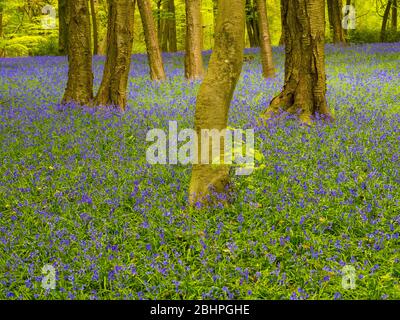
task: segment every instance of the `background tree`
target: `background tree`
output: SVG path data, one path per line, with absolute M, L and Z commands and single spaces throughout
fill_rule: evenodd
M 202 46 L 202 41 L 203 39 L 202 34 L 201 11 L 201 0 L 186 0 L 186 43 L 185 66 L 185 75 L 187 79 L 200 79 L 203 75 L 204 69 L 203 69 Z
M 165 80 L 166 77 L 164 69 L 163 62 L 156 29 L 151 7 L 151 4 L 149 0 L 138 0 L 138 5 L 141 17 L 144 32 L 145 36 L 146 47 L 148 56 L 150 71 L 150 75 L 151 79 L 156 81 Z
M 109 17 L 107 39 L 107 55 L 104 69 L 102 82 L 95 100 L 95 105 L 104 105 L 117 106 L 124 111 L 126 104 L 126 91 L 130 66 L 133 40 L 132 27 L 135 3 L 133 0 L 109 0 Z
M 343 17 L 342 10 L 343 5 L 342 4 L 342 0 L 327 0 L 328 8 L 328 17 L 329 15 L 330 28 L 333 40 L 333 43 L 342 45 L 346 43 L 346 40 L 344 30 L 342 26 L 342 21 Z
M 160 42 L 162 51 L 169 52 L 177 52 L 177 43 L 176 22 L 176 18 L 175 5 L 174 0 L 162 0 L 161 5 L 161 26 L 160 24 L 161 31 L 159 37 Z
M 3 2 L 4 1 L 0 0 L 0 39 L 3 35 Z
M 93 99 L 93 82 L 92 63 L 91 40 L 90 24 L 89 5 L 87 0 L 76 0 L 74 1 L 68 1 L 66 5 L 66 18 L 68 46 L 68 63 L 69 65 L 67 85 L 62 102 L 67 103 L 72 101 L 82 105 L 87 104 Z
M 386 37 L 387 25 L 390 14 L 390 12 L 393 0 L 388 0 L 384 13 L 382 20 L 382 24 L 381 31 L 380 40 L 381 42 L 385 42 L 387 40 Z
M 99 48 L 98 41 L 98 28 L 96 11 L 95 6 L 95 2 L 94 0 L 90 0 L 90 8 L 92 20 L 93 39 L 93 54 L 96 55 L 98 54 L 98 46 Z
M 211 129 L 223 130 L 227 128 L 228 113 L 233 94 L 242 69 L 243 59 L 245 24 L 245 0 L 220 0 L 214 49 L 212 54 L 207 73 L 198 93 L 195 115 L 195 127 L 198 137 L 201 137 L 201 129 Z M 219 165 L 195 164 L 193 166 L 189 192 L 189 201 L 193 206 L 198 202 L 207 203 L 207 197 L 211 195 L 212 190 L 221 193 L 226 192 L 226 188 L 229 184 L 229 166 L 224 164 Z M 221 142 L 221 160 L 224 156 L 224 144 Z M 201 159 L 201 147 L 202 143 L 199 143 L 199 159 Z M 211 145 L 209 152 L 211 157 Z
M 270 105 L 265 112 L 263 116 L 267 119 L 283 111 L 289 112 L 295 114 L 299 113 L 302 122 L 309 123 L 314 115 L 318 113 L 330 117 L 330 113 L 327 104 L 325 95 L 326 91 L 325 57 L 324 53 L 325 37 L 325 4 L 324 0 L 296 0 L 288 1 L 282 0 L 282 5 L 284 16 L 285 44 L 285 81 L 283 91 L 271 101 Z
M 68 35 L 66 21 L 66 0 L 58 0 L 58 7 L 59 27 L 59 54 L 62 55 L 66 55 L 67 53 Z
M 280 6 L 280 15 L 281 21 L 280 19 L 281 23 L 281 36 L 279 41 L 279 45 L 284 45 L 284 40 L 285 36 L 284 25 L 285 25 L 284 21 L 285 17 L 284 19 L 284 15 L 282 3 L 281 1 Z
M 258 19 L 259 24 L 260 36 L 261 58 L 262 61 L 263 75 L 266 78 L 273 77 L 275 74 L 275 70 L 273 62 L 273 57 L 271 41 L 270 35 L 266 3 L 265 0 L 256 0 L 257 7 Z
M 392 9 L 392 31 L 395 32 L 397 31 L 398 12 L 398 2 L 397 0 L 393 0 Z
M 257 5 L 256 0 L 246 0 L 246 27 L 250 45 L 250 47 L 259 47 L 260 45 L 260 36 L 259 25 L 257 17 Z

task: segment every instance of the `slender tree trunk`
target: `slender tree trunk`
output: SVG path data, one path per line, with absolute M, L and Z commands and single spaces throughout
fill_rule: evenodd
M 67 86 L 63 98 L 62 103 L 74 102 L 83 105 L 88 104 L 93 98 L 93 82 L 92 63 L 91 40 L 90 23 L 89 6 L 87 0 L 75 0 L 67 2 L 66 11 L 67 32 L 68 44 L 68 60 L 69 66 Z
M 162 3 L 162 9 L 161 30 L 161 50 L 164 52 L 168 52 L 168 40 L 170 36 L 169 19 L 169 0 L 163 0 Z
M 331 116 L 326 101 L 326 82 L 324 49 L 325 33 L 325 2 L 321 0 L 290 0 L 292 1 L 281 0 L 284 14 L 285 32 L 285 83 L 282 93 L 273 99 L 263 116 L 267 119 L 278 114 L 283 111 L 295 114 L 299 114 L 300 120 L 304 123 L 310 123 L 313 118 L 317 113 L 331 120 Z
M 0 0 L 0 38 L 3 37 L 3 5 L 2 0 Z
M 152 80 L 160 81 L 166 79 L 162 58 L 161 52 L 158 40 L 157 32 L 155 26 L 155 24 L 152 12 L 150 0 L 138 0 L 138 5 L 140 13 L 143 26 L 148 57 L 150 70 L 150 76 Z
M 107 55 L 104 69 L 102 82 L 95 100 L 95 104 L 101 106 L 113 106 L 118 107 L 122 110 L 125 110 L 127 99 L 126 94 L 128 79 L 130 69 L 133 40 L 132 27 L 135 2 L 131 0 L 109 0 L 107 42 Z
M 68 33 L 66 22 L 66 0 L 58 0 L 58 6 L 59 26 L 59 54 L 62 55 L 67 55 Z
M 260 32 L 260 38 L 261 56 L 263 72 L 263 77 L 268 78 L 275 76 L 275 70 L 273 62 L 273 57 L 269 26 L 266 3 L 265 0 L 257 0 L 258 19 Z
M 213 29 L 215 35 L 216 32 L 217 21 L 218 7 L 218 0 L 213 0 Z
M 177 50 L 177 40 L 176 21 L 176 16 L 175 5 L 174 0 L 169 0 L 169 12 L 171 16 L 169 20 L 169 40 L 168 38 L 169 45 L 168 50 L 169 48 L 169 52 L 176 52 Z
M 90 6 L 92 21 L 93 39 L 93 54 L 96 55 L 98 54 L 98 36 L 97 19 L 94 0 L 90 0 Z
M 157 9 L 157 27 L 158 41 L 161 46 L 162 38 L 161 40 L 162 32 L 162 0 L 158 0 L 156 1 Z
M 186 43 L 185 66 L 185 75 L 187 79 L 198 79 L 202 78 L 204 70 L 203 68 L 202 51 L 202 34 L 201 11 L 201 0 L 186 0 Z
M 235 88 L 241 72 L 243 61 L 245 22 L 245 0 L 220 0 L 217 28 L 215 39 L 215 44 L 206 76 L 200 88 L 197 99 L 195 118 L 195 127 L 198 137 L 201 137 L 201 133 L 202 129 L 211 129 L 223 130 L 227 128 L 228 112 Z M 191 205 L 196 205 L 196 203 L 208 203 L 213 190 L 219 193 L 225 193 L 229 184 L 229 168 L 227 164 L 204 164 L 200 163 L 193 166 L 189 192 L 189 201 Z M 201 159 L 202 148 L 204 142 L 200 141 L 198 151 L 198 158 Z M 224 154 L 224 143 L 221 143 L 221 157 L 223 160 Z M 211 153 L 211 143 L 208 152 Z
M 398 13 L 398 9 L 397 4 L 398 6 L 398 2 L 397 0 L 393 0 L 392 15 L 392 31 L 396 32 L 397 30 Z
M 284 18 L 285 20 L 284 16 L 284 13 L 282 5 L 282 3 L 281 1 L 280 8 L 281 24 L 281 36 L 280 38 L 279 45 L 283 45 L 285 44 L 284 41 L 285 34 L 284 25 L 285 27 Z
M 257 47 L 260 45 L 259 42 L 259 34 L 257 17 L 256 13 L 257 11 L 256 4 L 252 2 L 254 1 L 252 0 L 246 0 L 246 26 L 250 44 L 250 47 Z
M 167 52 L 176 52 L 177 50 L 176 28 L 175 7 L 174 0 L 162 0 L 162 7 L 161 32 L 160 40 L 161 46 L 162 51 Z
M 344 30 L 342 26 L 342 21 L 343 17 L 342 10 L 342 0 L 327 0 L 328 8 L 328 12 L 331 32 L 333 36 L 333 43 L 343 45 L 347 42 L 346 41 Z
M 390 13 L 391 6 L 392 4 L 392 0 L 388 0 L 388 1 L 384 14 L 382 22 L 382 25 L 380 39 L 381 42 L 385 42 L 386 40 L 386 34 L 387 24 Z

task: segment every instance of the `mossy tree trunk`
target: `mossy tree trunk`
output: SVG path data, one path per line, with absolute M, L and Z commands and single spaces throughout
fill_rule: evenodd
M 130 69 L 133 40 L 132 28 L 135 2 L 132 0 L 109 0 L 108 13 L 107 48 L 107 54 L 104 68 L 103 77 L 98 93 L 95 100 L 95 105 L 110 106 L 114 106 L 124 110 L 126 106 L 126 93 L 129 73 Z
M 325 0 L 293 0 L 289 1 L 281 0 L 284 17 L 285 43 L 285 78 L 284 87 L 281 93 L 272 100 L 269 106 L 263 115 L 264 120 L 277 116 L 283 111 L 299 115 L 301 121 L 309 124 L 317 113 L 326 118 L 332 119 L 326 100 L 326 83 L 324 47 L 325 43 Z
M 258 21 L 259 23 L 260 37 L 261 59 L 262 63 L 263 75 L 266 78 L 274 77 L 275 73 L 275 70 L 273 62 L 273 57 L 269 26 L 267 11 L 266 2 L 265 0 L 257 0 Z
M 150 75 L 151 79 L 157 81 L 161 81 L 166 79 L 160 47 L 159 45 L 157 32 L 152 12 L 150 0 L 138 0 L 138 5 L 141 17 L 144 32 L 147 51 L 150 70 Z
M 245 22 L 245 0 L 220 0 L 214 49 L 210 61 L 207 73 L 198 93 L 195 116 L 195 127 L 198 137 L 201 137 L 201 129 L 211 129 L 223 130 L 227 128 L 228 112 L 235 88 L 241 72 L 243 61 Z M 189 201 L 192 206 L 198 203 L 205 204 L 212 200 L 212 192 L 223 193 L 228 193 L 227 188 L 229 185 L 229 167 L 225 164 L 204 164 L 200 163 L 202 151 L 202 142 L 200 139 L 198 151 L 199 164 L 193 165 L 189 191 Z M 224 143 L 221 143 L 221 150 L 220 150 L 221 160 L 224 156 Z M 211 158 L 212 147 L 210 143 L 208 152 Z
M 198 79 L 202 78 L 204 71 L 202 55 L 202 39 L 201 6 L 201 0 L 186 0 L 186 43 L 185 66 L 185 75 L 187 79 Z
M 74 102 L 81 105 L 87 105 L 93 98 L 93 84 L 92 59 L 90 22 L 89 5 L 87 0 L 76 0 L 74 1 L 68 1 L 66 7 L 66 16 L 67 36 L 68 42 L 67 46 L 68 50 L 68 62 L 69 66 L 67 86 L 62 101 L 64 103 Z
M 398 2 L 397 0 L 393 0 L 392 11 L 392 31 L 396 32 L 397 31 L 398 17 Z
M 344 45 L 346 44 L 346 40 L 344 30 L 342 26 L 342 21 L 343 17 L 342 10 L 342 0 L 327 0 L 328 8 L 328 13 L 330 25 L 330 29 L 332 34 L 333 43 L 335 44 Z

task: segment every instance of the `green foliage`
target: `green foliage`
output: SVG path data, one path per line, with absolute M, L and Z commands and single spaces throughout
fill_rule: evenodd
M 8 47 L 2 50 L 7 56 L 26 55 L 52 55 L 57 54 L 57 29 L 49 31 L 42 28 L 41 21 L 43 16 L 42 8 L 49 4 L 57 8 L 57 0 L 15 0 L 11 1 L 2 1 L 4 9 L 3 18 L 4 40 L 16 38 L 22 41 L 13 40 L 10 44 L 2 42 L 2 48 Z M 382 16 L 386 1 L 382 2 L 380 7 L 374 0 L 356 1 L 357 30 L 349 30 L 349 40 L 354 43 L 366 43 L 379 42 Z M 214 27 L 214 19 L 213 0 L 202 0 L 203 46 L 205 50 L 211 49 L 213 45 Z M 267 1 L 268 15 L 272 45 L 278 45 L 281 35 L 280 1 L 276 0 Z M 106 0 L 98 0 L 95 5 L 97 14 L 100 49 L 100 54 L 105 54 L 108 10 Z M 175 17 L 176 21 L 178 50 L 185 50 L 185 43 L 186 22 L 185 15 L 185 0 L 175 0 Z M 144 36 L 139 11 L 136 7 L 134 33 L 133 53 L 145 53 Z M 157 6 L 158 0 L 152 0 L 154 17 L 157 21 L 156 25 L 159 25 L 159 20 L 171 18 L 171 14 L 164 10 L 159 11 Z M 34 42 L 39 48 L 33 49 L 32 45 L 28 45 L 23 41 L 30 36 L 40 36 L 45 37 L 47 41 Z M 386 42 L 395 42 L 400 41 L 400 33 L 387 30 Z M 326 31 L 327 42 L 331 42 L 331 36 L 328 22 Z M 389 30 L 391 26 L 391 14 L 388 23 Z M 246 41 L 248 46 L 247 34 Z
M 374 30 L 363 28 L 365 29 L 359 29 L 351 30 L 348 34 L 348 38 L 351 43 L 359 44 L 370 43 L 375 43 L 380 42 L 380 38 L 381 34 L 380 30 Z M 386 38 L 385 42 L 399 42 L 400 40 L 400 32 L 393 31 L 389 29 L 386 33 Z

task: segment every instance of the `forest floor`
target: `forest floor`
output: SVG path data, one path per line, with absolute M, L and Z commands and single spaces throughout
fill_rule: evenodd
M 257 124 L 258 117 L 283 84 L 283 48 L 274 48 L 278 76 L 271 80 L 263 80 L 257 51 L 248 50 L 247 54 L 256 58 L 247 60 L 232 103 L 229 121 L 230 127 L 255 130 L 256 148 L 264 157 L 256 162 L 257 170 L 250 176 L 233 176 L 237 199 L 230 207 L 194 211 L 187 208 L 187 192 L 191 168 L 183 165 L 149 165 L 146 161 L 146 132 L 154 128 L 168 128 L 168 121 L 176 120 L 180 129 L 193 127 L 195 100 L 199 82 L 187 83 L 183 77 L 183 57 L 181 53 L 164 56 L 169 80 L 163 83 L 151 83 L 145 55 L 133 55 L 129 88 L 129 108 L 125 113 L 58 106 L 66 84 L 67 62 L 66 57 L 48 57 L 0 59 L 0 298 L 33 299 L 285 299 L 400 299 L 400 177 L 399 173 L 400 141 L 400 43 L 354 46 L 343 49 L 327 46 L 328 103 L 335 112 L 336 121 L 330 125 L 318 123 L 306 129 L 293 120 L 263 128 Z M 56 272 L 56 290 L 42 288 L 42 267 L 51 264 Z M 99 86 L 104 58 L 95 57 L 95 87 Z M 341 283 L 347 278 L 346 267 L 355 279 L 355 288 L 349 289 Z

